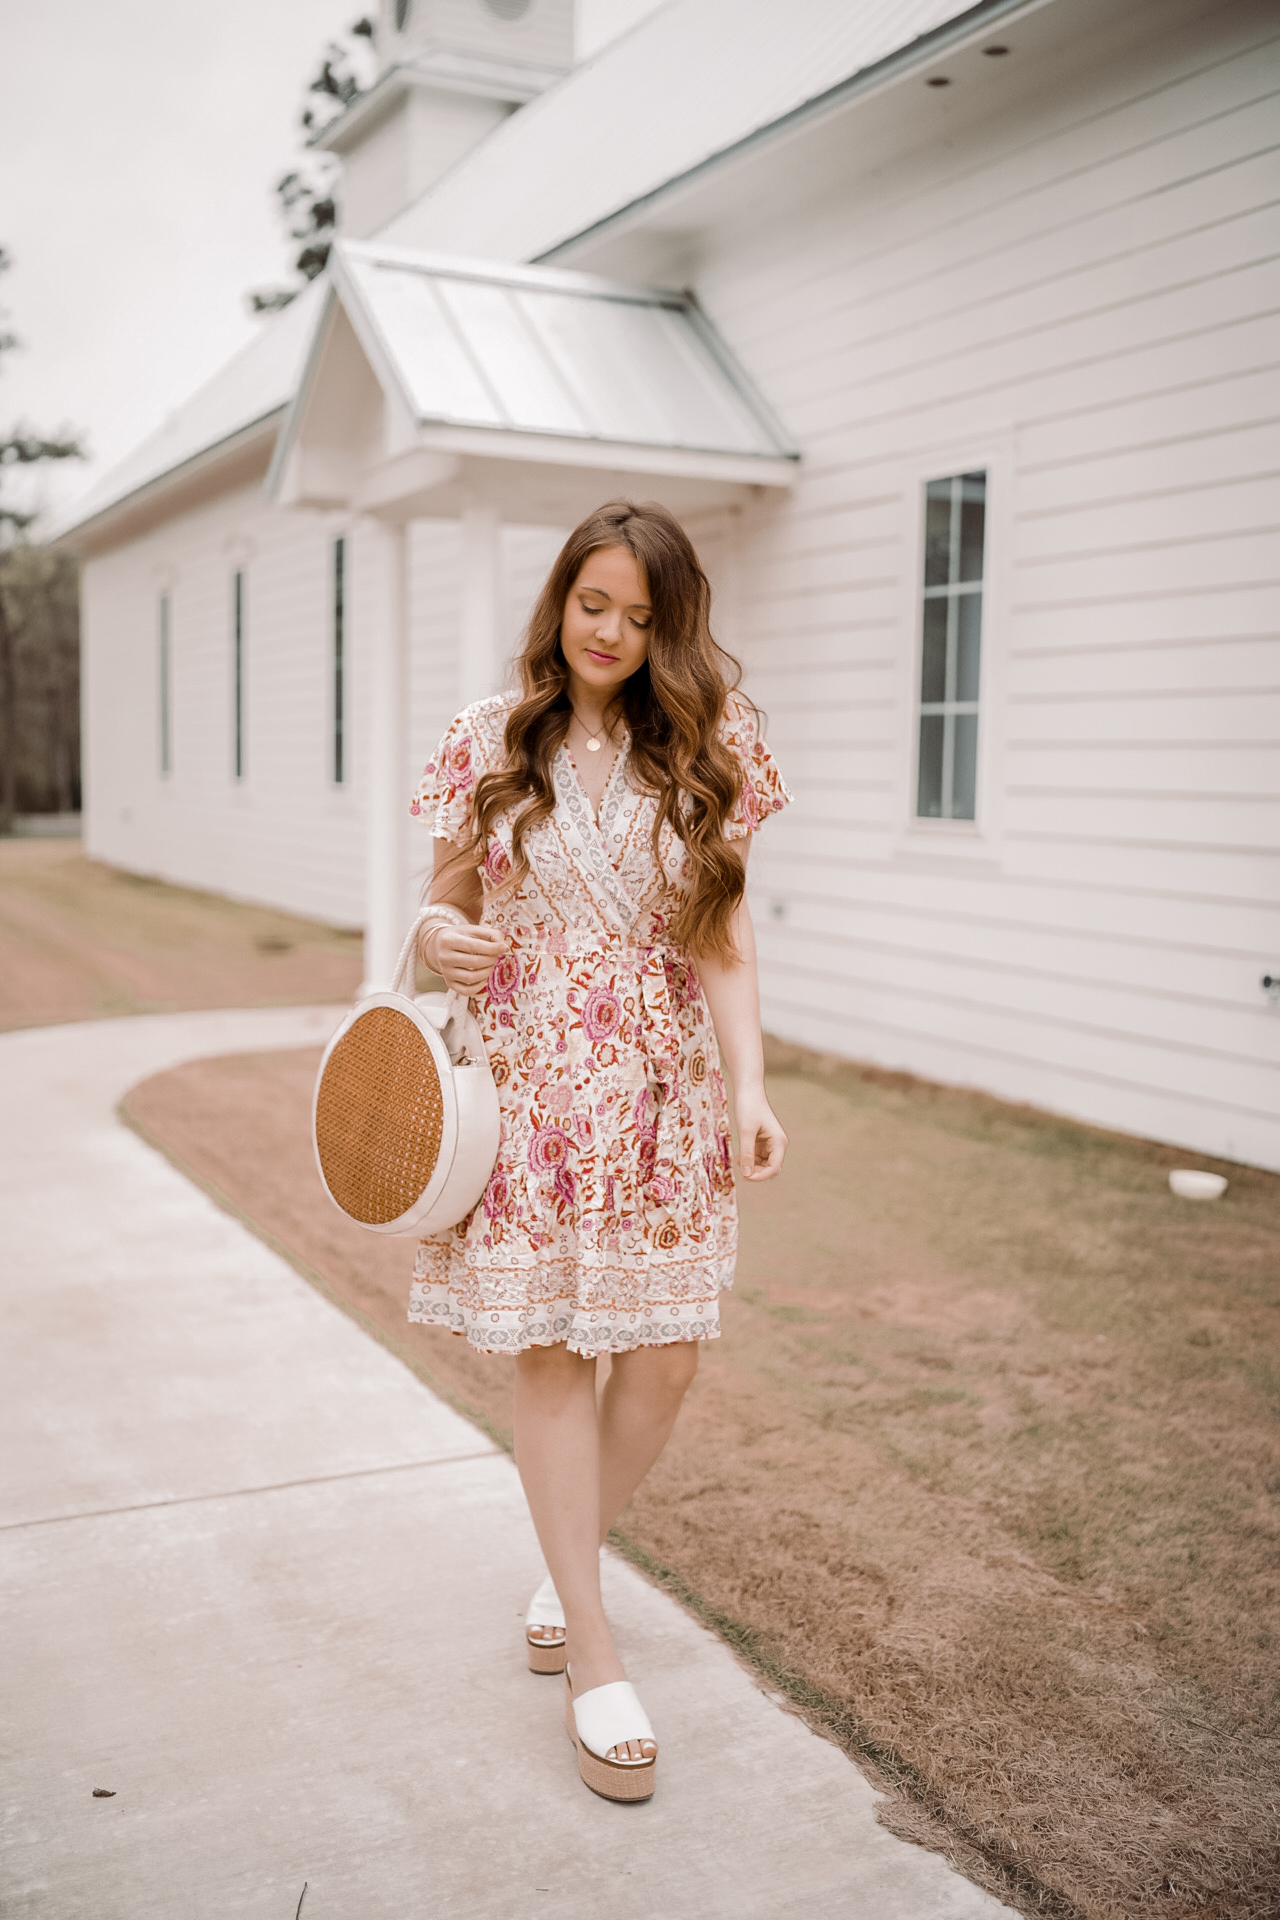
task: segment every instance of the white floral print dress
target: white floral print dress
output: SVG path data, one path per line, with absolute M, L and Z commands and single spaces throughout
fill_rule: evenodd
M 664 828 L 660 872 L 651 841 L 656 802 L 630 785 L 624 736 L 596 819 L 565 745 L 553 762 L 556 813 L 525 839 L 530 871 L 517 888 L 499 891 L 512 865 L 511 819 L 499 818 L 481 872 L 485 919 L 511 942 L 474 1004 L 499 1092 L 502 1126 L 498 1159 L 482 1201 L 459 1226 L 418 1245 L 409 1320 L 447 1327 L 484 1351 L 511 1353 L 560 1342 L 586 1356 L 718 1336 L 718 1292 L 732 1283 L 737 1229 L 726 1097 L 712 1024 L 692 960 L 668 935 L 682 880 L 683 844 Z M 505 762 L 504 730 L 513 695 L 478 702 L 457 716 L 425 770 L 411 809 L 451 842 L 467 838 L 475 781 Z M 743 762 L 743 787 L 726 835 L 742 838 L 791 799 L 745 702 L 731 695 L 720 735 Z

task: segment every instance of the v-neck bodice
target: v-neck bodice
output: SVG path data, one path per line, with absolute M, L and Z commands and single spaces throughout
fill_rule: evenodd
M 573 927 L 585 927 L 593 921 L 608 944 L 622 938 L 649 941 L 653 931 L 646 909 L 679 883 L 684 847 L 671 833 L 661 876 L 654 861 L 652 843 L 654 799 L 634 788 L 629 777 L 630 735 L 623 732 L 596 814 L 567 744 L 558 749 L 551 772 L 557 801 L 555 814 L 525 838 L 532 879 Z M 509 921 L 500 895 L 492 901 L 495 921 L 517 936 L 517 925 Z M 496 834 L 509 860 L 513 819 L 499 822 Z
M 657 796 L 639 787 L 632 775 L 629 730 L 619 729 L 617 751 L 596 814 L 568 745 L 561 743 L 550 766 L 555 811 L 523 837 L 529 871 L 512 887 L 514 809 L 495 821 L 481 870 L 485 921 L 507 935 L 514 950 L 564 953 L 667 946 L 685 880 L 685 847 L 669 823 L 662 826 L 656 849 Z M 478 777 L 505 764 L 505 726 L 514 696 L 506 695 L 477 703 L 458 716 L 426 769 L 412 811 L 429 809 L 435 833 L 462 844 L 469 834 L 471 796 Z M 756 729 L 754 710 L 731 695 L 721 737 L 742 762 L 743 780 L 740 798 L 725 826 L 727 838 L 743 837 L 790 797 Z
M 557 751 L 567 759 L 572 778 L 576 781 L 589 808 L 598 830 L 604 833 L 615 787 L 619 779 L 626 780 L 626 764 L 629 757 L 630 735 L 624 728 L 618 737 L 598 806 L 593 802 L 577 759 L 565 741 Z

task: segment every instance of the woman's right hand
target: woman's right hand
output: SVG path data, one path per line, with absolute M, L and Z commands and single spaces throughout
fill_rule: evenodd
M 508 940 L 494 928 L 482 925 L 460 928 L 447 923 L 430 924 L 420 946 L 425 964 L 441 975 L 449 988 L 469 998 L 483 990 L 495 963 L 508 948 Z

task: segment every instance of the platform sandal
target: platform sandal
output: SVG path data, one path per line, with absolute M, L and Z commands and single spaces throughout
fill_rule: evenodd
M 526 1651 L 530 1671 L 542 1674 L 558 1674 L 566 1670 L 566 1626 L 564 1612 L 551 1577 L 549 1574 L 531 1600 L 525 1619 Z
M 653 1796 L 656 1779 L 656 1740 L 651 1725 L 630 1681 L 614 1681 L 574 1697 L 570 1676 L 566 1666 L 566 1730 L 576 1750 L 581 1778 L 589 1788 L 609 1801 L 638 1802 Z M 654 1751 L 635 1761 L 613 1757 L 630 1742 L 651 1745 Z

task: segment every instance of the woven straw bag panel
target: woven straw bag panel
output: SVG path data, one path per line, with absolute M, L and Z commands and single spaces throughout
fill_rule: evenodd
M 443 1103 L 438 1072 L 428 1044 L 412 1021 L 393 1007 L 374 1007 L 355 1021 L 335 1047 L 325 1068 L 316 1099 L 315 1130 L 317 1151 L 329 1190 L 343 1211 L 361 1223 L 380 1226 L 398 1218 L 419 1199 L 429 1183 L 439 1158 L 443 1124 Z

